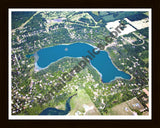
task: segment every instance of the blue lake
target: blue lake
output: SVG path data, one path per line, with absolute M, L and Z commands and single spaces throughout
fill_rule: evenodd
M 75 95 L 70 96 L 66 102 L 65 106 L 65 110 L 62 110 L 50 107 L 43 110 L 39 115 L 67 115 L 71 110 L 70 101 L 72 97 L 77 95 L 78 94 L 73 94 Z
M 70 111 L 71 110 L 70 103 L 70 99 L 72 98 L 68 97 L 70 98 L 66 101 L 65 110 L 61 110 L 54 108 L 51 107 L 47 108 L 40 113 L 39 115 L 67 115 Z
M 125 79 L 130 79 L 131 77 L 130 75 L 124 72 L 117 69 L 112 62 L 107 52 L 102 50 L 96 55 L 94 54 L 95 57 L 91 56 L 92 55 L 88 53 L 91 52 L 92 52 L 94 48 L 96 48 L 97 47 L 84 43 L 73 43 L 75 44 L 65 45 L 59 45 L 51 47 L 41 49 L 35 54 L 36 56 L 36 67 L 38 67 L 40 69 L 46 68 L 47 67 L 52 63 L 57 61 L 65 57 L 80 57 L 84 56 L 85 57 L 88 55 L 92 57 L 92 60 L 90 60 L 90 64 L 97 70 L 101 77 L 102 81 L 102 82 L 107 83 L 119 77 Z

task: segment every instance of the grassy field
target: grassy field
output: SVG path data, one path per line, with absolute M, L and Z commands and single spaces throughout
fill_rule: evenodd
M 133 111 L 131 110 L 136 110 L 140 111 L 144 109 L 143 105 L 140 103 L 136 97 L 135 97 L 132 99 L 127 101 L 115 106 L 109 110 L 107 115 L 133 115 Z
M 71 110 L 69 114 L 67 115 L 75 115 L 75 113 L 79 113 L 77 112 L 82 113 L 78 115 L 100 115 L 99 111 L 97 109 L 93 103 L 88 95 L 83 88 L 79 88 L 77 91 L 77 96 L 74 96 L 70 102 L 71 106 Z M 84 109 L 86 108 L 84 107 L 89 108 L 88 111 Z
M 149 16 L 149 12 L 145 12 L 144 14 L 148 16 Z
M 98 14 L 99 16 L 98 11 L 92 11 L 92 13 L 98 16 Z

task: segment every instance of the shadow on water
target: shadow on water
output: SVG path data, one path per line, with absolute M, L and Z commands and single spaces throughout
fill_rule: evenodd
M 52 107 L 47 108 L 40 113 L 39 115 L 67 115 L 70 111 L 71 110 L 70 103 L 70 99 L 74 96 L 78 94 L 73 94 L 75 95 L 70 96 L 66 102 L 65 109 L 66 110 L 61 110 L 54 108 L 50 108 Z

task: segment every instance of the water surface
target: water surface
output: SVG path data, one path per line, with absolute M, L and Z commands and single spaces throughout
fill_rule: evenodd
M 102 79 L 102 82 L 107 83 L 119 77 L 125 79 L 130 79 L 131 77 L 130 75 L 122 71 L 118 70 L 112 62 L 107 52 L 105 51 L 99 51 L 101 52 L 97 55 L 94 54 L 94 58 L 89 52 L 92 52 L 94 48 L 96 48 L 97 47 L 84 43 L 73 43 L 75 44 L 65 45 L 59 45 L 51 47 L 41 49 L 36 53 L 38 57 L 36 57 L 37 61 L 35 65 L 36 65 L 37 68 L 42 69 L 47 67 L 52 63 L 57 61 L 65 57 L 80 57 L 84 56 L 85 57 L 89 55 L 92 59 L 92 61 L 90 58 L 90 63 L 98 72 Z
M 52 107 L 47 108 L 40 113 L 39 115 L 66 115 L 70 112 L 71 108 L 70 103 L 70 99 L 74 96 L 78 94 L 74 94 L 73 96 L 69 97 L 67 101 L 66 102 L 65 106 L 65 110 L 55 109 L 57 108 L 50 108 Z

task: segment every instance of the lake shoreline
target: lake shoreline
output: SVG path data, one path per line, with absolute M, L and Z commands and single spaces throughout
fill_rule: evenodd
M 52 51 L 52 49 L 56 49 L 57 48 L 58 49 L 58 53 L 61 53 L 60 50 L 62 50 L 62 56 L 64 52 L 64 55 L 66 54 L 66 56 L 63 56 L 54 61 L 50 61 L 48 62 L 49 64 L 45 67 L 43 68 L 38 65 L 39 55 L 38 52 L 41 52 L 40 55 L 41 55 L 41 58 L 42 56 L 45 56 L 41 53 L 45 51 L 46 52 L 47 48 L 44 48 L 43 51 L 42 51 L 42 48 L 41 51 L 40 50 L 35 53 L 34 57 L 35 56 L 35 70 L 37 73 L 38 71 L 48 68 L 52 64 L 64 58 L 66 58 L 66 57 L 71 57 L 71 58 L 82 58 L 83 56 L 86 56 L 86 55 L 83 55 L 84 53 L 83 52 L 82 53 L 78 53 L 75 49 L 77 48 L 78 45 L 80 45 L 77 50 L 81 49 L 83 51 L 82 49 L 84 47 L 84 49 L 88 47 L 88 51 L 92 50 L 92 49 L 98 48 L 99 49 L 98 47 L 92 45 L 87 43 L 80 43 L 79 41 L 78 43 L 74 43 L 74 44 L 61 44 L 61 45 L 56 45 L 57 47 L 55 48 L 55 46 L 52 47 L 49 47 L 50 49 L 49 50 Z M 102 80 L 102 78 L 104 78 L 105 77 L 106 78 L 106 76 L 103 76 L 104 74 L 103 73 L 105 73 L 107 75 L 103 70 L 102 67 L 100 67 L 101 65 L 94 61 L 94 64 L 93 61 L 95 58 L 96 57 L 97 61 L 98 61 L 99 58 L 100 58 L 100 55 L 99 54 L 97 55 L 99 58 L 97 58 L 95 53 L 95 57 L 91 58 L 94 59 L 89 61 L 89 63 L 97 72 L 100 75 L 101 78 L 101 80 L 103 83 L 110 83 L 111 81 L 113 81 L 119 78 L 123 78 L 123 79 L 131 80 L 132 76 L 130 74 L 126 73 L 118 68 L 113 62 L 108 52 L 104 50 L 98 50 L 104 53 L 101 53 L 102 55 L 101 56 L 104 56 L 106 54 L 106 57 L 108 56 L 108 58 L 105 58 L 105 59 L 108 59 L 105 62 L 104 59 L 101 58 L 101 60 L 103 63 L 106 63 L 106 65 L 108 64 L 108 66 L 110 65 L 112 69 L 113 68 L 114 69 L 114 72 L 117 72 L 116 74 L 120 74 L 118 76 L 113 76 L 113 73 L 111 77 L 113 77 L 113 79 L 108 82 L 108 81 L 104 81 L 104 80 Z M 67 50 L 64 51 L 62 50 L 64 48 L 66 49 L 64 46 L 68 46 L 70 48 L 71 47 L 71 48 L 74 48 L 74 50 L 73 49 L 70 49 L 71 51 L 74 51 L 74 50 L 76 51 L 76 55 L 74 55 L 75 53 L 72 53 L 72 54 L 70 53 L 70 51 L 68 51 L 68 47 Z M 46 63 L 45 61 L 42 61 L 42 58 L 40 62 L 43 62 L 43 63 L 45 62 Z M 51 53 L 49 54 L 49 53 L 48 54 L 49 56 L 51 56 L 50 54 L 53 54 L 53 53 Z M 67 55 L 67 54 L 71 54 L 71 55 Z M 97 66 L 99 66 L 97 70 Z M 125 77 L 129 77 L 129 78 L 125 78 Z M 120 75 L 124 74 L 123 76 Z M 57 56 L 54 56 L 56 58 Z M 101 71 L 103 72 L 102 74 Z M 55 50 L 53 50 L 55 52 Z M 103 67 L 104 69 L 105 67 Z M 101 70 L 99 71 L 99 69 Z M 86 51 L 87 51 L 87 48 Z M 108 62 L 111 61 L 111 62 Z M 44 49 L 46 49 L 44 50 Z M 89 49 L 91 49 L 89 50 Z M 54 53 L 54 54 L 56 54 Z M 49 57 L 47 56 L 47 57 Z M 80 46 L 81 46 L 81 47 Z M 83 46 L 83 47 L 82 46 Z M 75 47 L 75 48 L 74 48 Z M 82 47 L 82 48 L 81 47 Z M 59 48 L 59 49 L 58 48 Z M 85 51 L 85 50 L 84 50 Z M 68 52 L 69 52 L 69 53 Z M 46 54 L 46 53 L 45 53 Z M 77 55 L 78 54 L 78 55 Z M 82 54 L 82 55 L 81 54 Z M 53 56 L 53 55 L 52 56 Z M 73 56 L 72 56 L 73 55 Z M 87 56 L 88 56 L 88 55 Z M 99 55 L 99 56 L 98 55 Z M 82 56 L 82 57 L 81 57 Z M 109 59 L 109 60 L 108 60 Z M 102 60 L 103 60 L 103 61 Z M 104 65 L 103 65 L 104 66 Z M 113 66 L 112 66 L 113 65 Z M 96 67 L 95 67 L 96 66 Z M 109 67 L 108 67 L 109 68 Z M 128 76 L 127 76 L 128 75 Z M 107 79 L 108 79 L 108 78 Z

